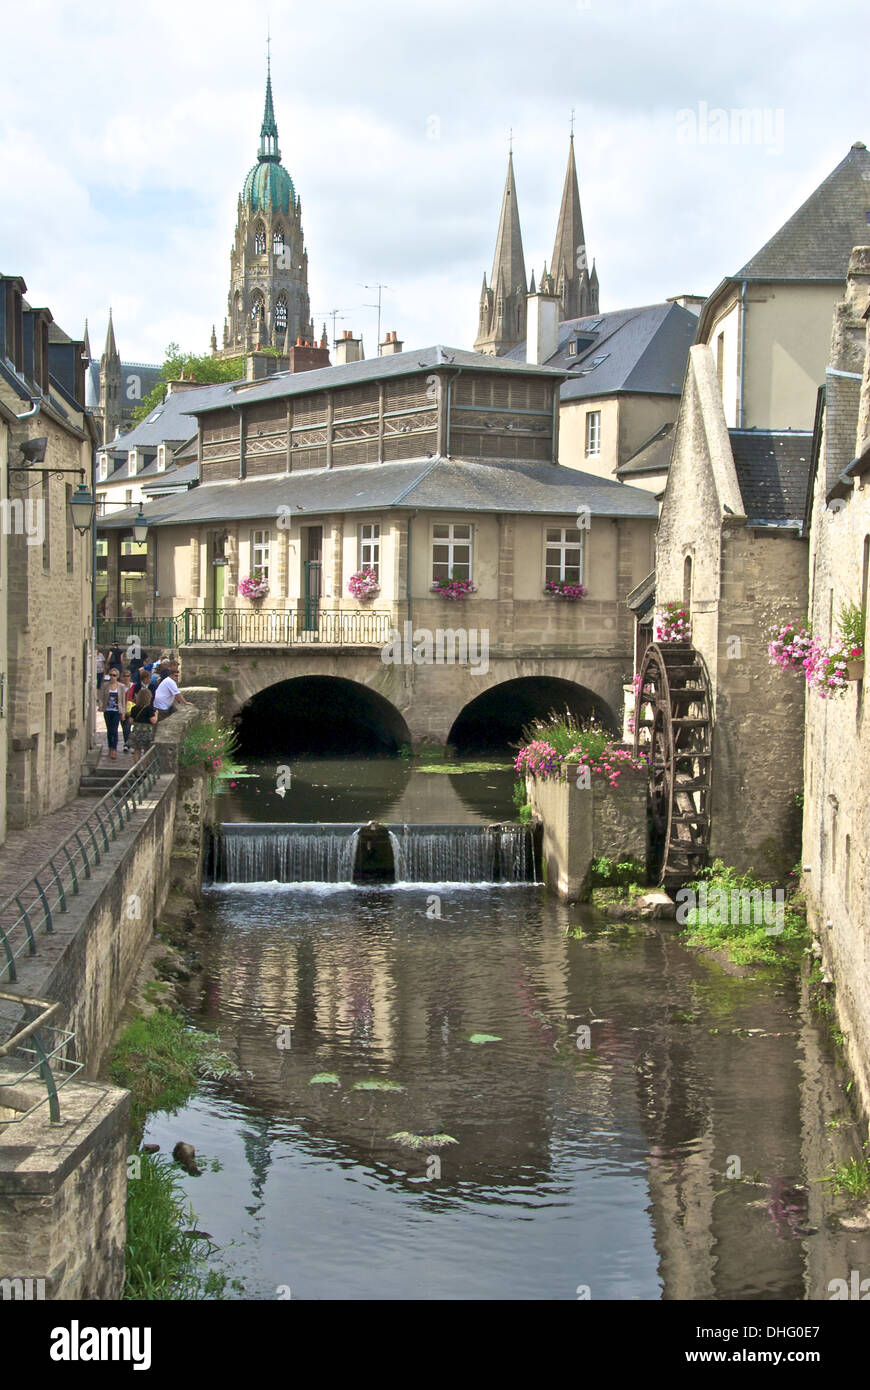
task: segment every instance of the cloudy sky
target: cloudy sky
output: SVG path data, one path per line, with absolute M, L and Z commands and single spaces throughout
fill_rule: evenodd
M 169 340 L 191 351 L 206 351 L 212 323 L 224 319 L 238 191 L 256 155 L 263 106 L 266 20 L 271 24 L 273 85 L 282 156 L 302 199 L 313 311 L 318 324 L 338 308 L 337 327 L 364 333 L 367 356 L 375 352 L 377 282 L 385 283 L 383 329 L 396 329 L 409 348 L 437 342 L 469 347 L 475 335 L 481 275 L 491 264 L 511 128 L 527 273 L 551 257 L 573 110 L 586 242 L 599 267 L 602 310 L 655 302 L 682 291 L 706 293 L 754 252 L 870 129 L 863 64 L 851 55 L 866 26 L 865 0 L 728 0 L 545 0 L 442 0 L 434 7 L 400 0 L 334 0 L 322 6 L 297 0 L 155 0 L 73 3 L 31 0 L 3 16 L 4 79 L 0 95 L 0 271 L 24 275 L 31 304 L 47 304 L 66 331 L 80 332 L 87 315 L 93 349 L 100 352 L 110 303 L 124 360 L 160 361 Z M 745 125 L 720 114 L 750 108 L 759 114 Z

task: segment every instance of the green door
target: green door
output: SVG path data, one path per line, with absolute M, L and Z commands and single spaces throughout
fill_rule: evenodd
M 304 563 L 304 605 L 303 626 L 304 630 L 314 632 L 318 631 L 319 615 L 319 601 L 321 593 L 322 545 L 322 527 L 308 527 L 307 532 L 307 557 Z

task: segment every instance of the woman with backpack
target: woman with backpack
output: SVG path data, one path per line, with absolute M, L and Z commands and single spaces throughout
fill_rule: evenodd
M 132 730 L 130 741 L 134 757 L 134 763 L 138 761 L 142 754 L 153 742 L 154 728 L 159 719 L 153 705 L 153 693 L 147 684 L 142 684 L 135 696 L 131 718 Z

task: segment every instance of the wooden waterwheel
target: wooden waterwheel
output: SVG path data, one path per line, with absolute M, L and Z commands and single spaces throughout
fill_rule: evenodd
M 652 879 L 671 889 L 693 877 L 707 862 L 710 821 L 710 788 L 712 769 L 712 725 L 709 685 L 703 661 L 690 643 L 652 643 L 643 655 L 635 712 L 635 753 L 649 756 L 649 868 Z

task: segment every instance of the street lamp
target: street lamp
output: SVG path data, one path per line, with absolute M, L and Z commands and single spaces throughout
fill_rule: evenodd
M 148 527 L 149 523 L 145 517 L 141 501 L 140 502 L 139 511 L 133 522 L 133 531 L 134 539 L 137 544 L 144 544 L 147 539 Z
M 80 481 L 75 491 L 70 498 L 69 506 L 71 511 L 74 529 L 80 534 L 85 534 L 91 529 L 96 508 L 96 500 L 94 496 L 89 490 L 84 481 Z

